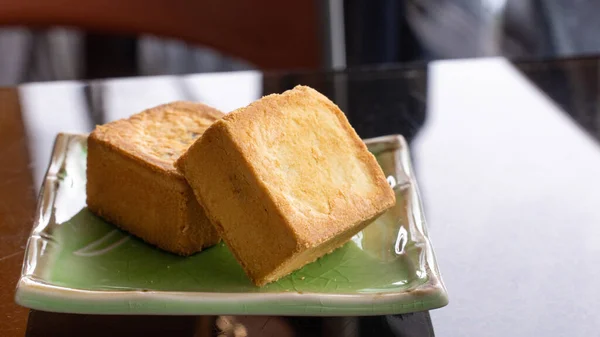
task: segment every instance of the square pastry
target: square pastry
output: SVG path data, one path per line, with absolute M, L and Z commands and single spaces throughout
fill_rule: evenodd
M 87 180 L 87 205 L 92 212 L 149 243 L 168 251 L 181 255 L 189 255 L 215 244 L 220 240 L 217 233 L 198 204 L 190 187 L 181 173 L 175 169 L 174 163 L 193 141 L 197 138 L 214 122 L 223 116 L 221 112 L 204 104 L 188 102 L 176 102 L 149 109 L 125 119 L 98 126 L 88 137 Z
M 213 124 L 177 161 L 176 166 L 185 176 L 215 227 L 253 282 L 260 286 L 276 280 L 341 246 L 395 203 L 395 196 L 376 160 L 358 136 L 338 107 L 323 95 L 309 87 L 299 86 L 283 93 L 266 96 L 248 106 L 232 112 Z

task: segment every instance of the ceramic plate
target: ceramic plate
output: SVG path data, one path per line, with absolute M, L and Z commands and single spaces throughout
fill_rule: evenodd
M 388 136 L 365 141 L 375 155 L 397 195 L 397 204 L 343 247 L 278 281 L 261 288 L 255 287 L 247 278 L 226 246 L 221 244 L 189 257 L 181 257 L 161 251 L 131 236 L 92 214 L 85 206 L 86 135 L 60 134 L 56 140 L 50 165 L 40 194 L 38 212 L 27 246 L 22 274 L 16 292 L 16 302 L 27 307 L 47 311 L 104 314 L 196 314 L 327 315 L 365 315 L 396 314 L 442 307 L 448 302 L 446 293 L 428 237 L 417 188 L 412 172 L 407 145 L 400 136 Z

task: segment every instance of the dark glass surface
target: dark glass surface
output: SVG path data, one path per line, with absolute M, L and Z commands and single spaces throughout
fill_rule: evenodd
M 450 297 L 449 306 L 430 312 L 385 317 L 331 318 L 291 317 L 237 317 L 252 335 L 280 335 L 295 331 L 297 336 L 431 336 L 434 330 L 441 336 L 529 336 L 596 335 L 598 329 L 600 264 L 600 182 L 596 176 L 600 171 L 599 58 L 510 62 L 499 59 L 452 61 L 402 67 L 361 68 L 337 72 L 263 74 L 252 72 L 111 80 L 86 83 L 72 82 L 23 85 L 13 92 L 18 98 L 18 117 L 13 123 L 24 131 L 3 142 L 1 152 L 16 146 L 27 150 L 28 166 L 19 168 L 31 177 L 27 186 L 32 194 L 38 191 L 50 154 L 53 139 L 58 132 L 89 132 L 95 125 L 123 117 L 153 105 L 179 99 L 199 100 L 227 111 L 242 106 L 264 94 L 283 91 L 297 84 L 307 84 L 326 94 L 343 109 L 362 138 L 401 133 L 410 141 L 433 244 Z M 106 335 L 99 330 L 105 327 L 110 335 L 166 335 L 203 336 L 216 335 L 215 317 L 169 317 L 68 315 L 31 311 L 27 328 L 28 336 L 85 336 Z M 0 258 L 0 266 L 16 280 L 21 261 L 7 263 Z M 30 215 L 20 215 L 19 221 L 25 228 L 31 225 Z M 5 312 L 15 315 L 18 310 L 7 304 Z M 5 230 L 0 235 L 16 235 Z M 27 238 L 24 230 L 18 240 Z M 3 179 L 12 178 L 7 170 Z

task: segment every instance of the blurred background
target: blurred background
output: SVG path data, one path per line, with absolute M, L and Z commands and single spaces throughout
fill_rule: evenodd
M 269 0 L 249 1 L 132 0 L 124 2 L 113 0 L 0 0 L 0 85 L 11 85 L 25 82 L 191 73 L 253 69 L 270 70 L 293 69 L 324 69 L 375 64 L 425 62 L 438 59 L 479 57 L 500 55 L 512 58 L 532 58 L 591 54 L 600 51 L 600 22 L 595 16 L 600 10 L 600 0 L 337 0 L 282 2 Z

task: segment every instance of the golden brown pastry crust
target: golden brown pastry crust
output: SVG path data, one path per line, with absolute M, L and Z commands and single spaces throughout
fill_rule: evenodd
M 188 146 L 208 128 L 214 121 L 223 116 L 220 111 L 199 103 L 187 102 L 174 102 L 143 111 L 126 119 L 119 120 L 97 127 L 88 137 L 87 186 L 87 206 L 92 212 L 150 243 L 170 252 L 182 255 L 189 255 L 215 244 L 219 241 L 219 237 L 195 199 L 192 191 L 182 175 L 174 167 L 174 162 Z
M 299 86 L 280 95 L 270 95 L 231 113 L 215 123 L 176 162 L 177 168 L 184 174 L 214 225 L 253 282 L 260 286 L 280 278 L 342 245 L 395 203 L 395 197 L 374 157 L 367 149 L 338 107 L 323 95 L 308 87 Z

